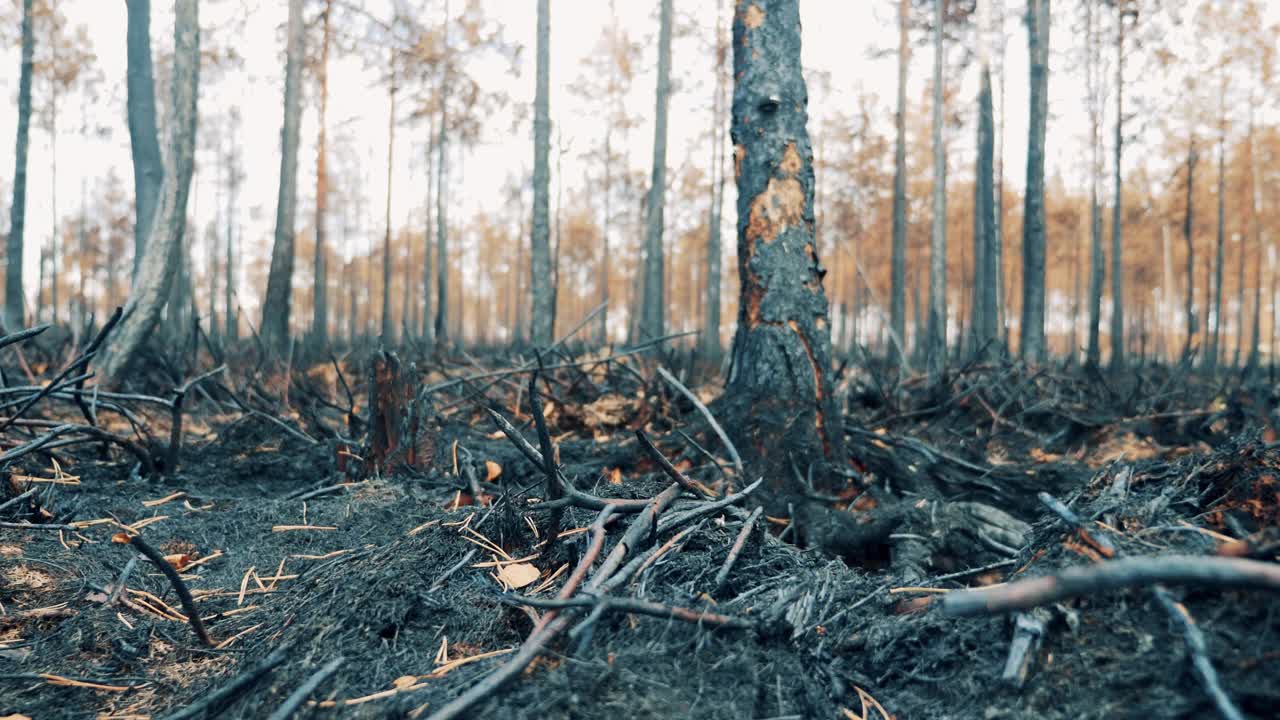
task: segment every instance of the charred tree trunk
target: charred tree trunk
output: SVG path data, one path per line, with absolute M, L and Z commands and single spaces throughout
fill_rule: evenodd
M 892 332 L 893 349 L 891 355 L 895 362 L 902 363 L 906 358 L 906 294 L 907 230 L 906 207 L 907 200 L 906 127 L 907 99 L 907 81 L 910 59 L 909 28 L 910 0 L 899 0 L 898 17 L 899 44 L 898 49 L 897 104 L 895 115 L 895 161 L 892 214 L 890 325 Z
M 1030 64 L 1030 87 L 1029 132 L 1024 206 L 1021 341 L 1020 356 L 1032 361 L 1042 361 L 1046 358 L 1045 325 L 1045 253 L 1044 158 L 1048 103 L 1048 68 L 1050 33 L 1050 0 L 1030 0 L 1026 18 Z
M 640 332 L 644 339 L 653 339 L 665 335 L 665 284 L 663 239 L 666 181 L 667 128 L 671 65 L 672 0 L 662 0 L 660 18 L 652 175 L 647 208 L 643 297 Z
M 721 16 L 718 12 L 716 34 L 715 96 L 713 103 L 711 205 L 709 213 L 704 326 L 702 336 L 702 350 L 705 358 L 719 359 L 722 351 L 720 336 L 721 317 L 722 237 L 721 228 L 725 181 L 724 165 L 726 96 L 725 65 L 729 49 L 724 43 Z
M 1190 138 L 1186 160 L 1186 196 L 1183 223 L 1183 235 L 1186 247 L 1186 279 L 1185 308 L 1186 338 L 1183 352 L 1185 356 L 1193 348 L 1195 335 L 1198 331 L 1194 297 L 1195 283 L 1195 250 L 1193 238 L 1194 208 L 1194 173 L 1198 158 L 1195 148 L 1195 135 Z
M 169 106 L 167 166 L 161 186 L 156 215 L 147 244 L 148 249 L 122 318 L 98 365 L 105 386 L 118 385 L 132 362 L 159 322 L 161 311 L 175 278 L 187 216 L 186 210 L 194 164 L 194 154 L 197 124 L 197 96 L 200 59 L 199 48 L 198 0 L 177 0 L 175 11 L 175 47 L 171 101 Z
M 994 126 L 991 75 L 986 39 L 990 21 L 990 0 L 978 0 L 979 16 L 979 39 L 980 85 L 978 101 L 977 158 L 974 211 L 974 287 L 972 321 L 973 352 L 985 355 L 993 353 L 1000 338 L 997 305 L 998 300 L 997 287 L 1001 282 L 996 249 L 994 191 Z
M 432 204 L 436 193 L 434 165 L 438 148 L 435 127 L 435 119 L 433 115 L 428 132 L 427 175 L 427 190 L 424 205 L 425 221 L 423 231 L 423 294 L 421 335 L 424 341 L 430 342 L 434 335 L 434 317 L 431 311 L 432 305 L 432 280 L 433 276 L 431 232 Z
M 330 45 L 330 25 L 333 0 L 325 0 L 321 21 L 322 27 L 321 46 L 317 72 L 317 83 L 319 95 L 315 198 L 315 235 L 312 340 L 313 347 L 320 351 L 328 346 L 328 327 L 329 317 L 328 300 L 327 237 L 328 184 L 327 165 L 327 134 L 326 121 L 328 101 L 328 64 Z
M 136 280 L 150 235 L 159 193 L 165 170 L 160 150 L 156 113 L 155 86 L 150 36 L 150 0 L 128 0 L 126 4 L 128 16 L 127 31 L 127 101 L 135 193 L 135 211 L 133 276 Z
M 1220 129 L 1218 155 L 1217 210 L 1216 237 L 1216 254 L 1213 272 L 1213 294 L 1212 325 L 1208 350 L 1205 360 L 1205 368 L 1212 373 L 1216 370 L 1220 354 L 1220 339 L 1222 320 L 1222 287 L 1224 264 L 1225 226 L 1225 171 L 1226 111 L 1225 107 L 1226 81 L 1224 76 L 1222 80 L 1220 102 Z
M 940 378 L 947 362 L 947 263 L 946 232 L 946 157 L 943 139 L 944 125 L 944 44 L 945 0 L 934 0 L 934 54 L 932 127 L 933 161 L 933 211 L 931 241 L 928 310 L 926 341 L 926 358 L 930 380 L 936 383 Z
M 722 404 L 734 441 L 753 476 L 762 475 L 772 484 L 767 504 L 782 512 L 793 502 L 798 514 L 806 504 L 792 466 L 817 469 L 817 491 L 832 490 L 840 481 L 827 469 L 845 463 L 842 422 L 832 395 L 829 304 L 823 288 L 824 272 L 814 242 L 814 173 L 807 127 L 807 92 L 800 65 L 800 26 L 797 0 L 775 0 L 764 6 L 757 2 L 739 2 L 733 21 L 734 87 L 732 133 L 738 200 L 738 266 L 741 290 L 731 370 Z M 830 521 L 816 509 L 814 514 L 795 518 L 803 536 L 816 544 L 835 545 Z
M 536 89 L 534 106 L 534 153 L 530 275 L 532 300 L 530 338 L 534 345 L 547 347 L 552 341 L 554 318 L 552 291 L 550 284 L 551 262 L 550 252 L 549 177 L 550 124 L 549 115 L 549 66 L 550 0 L 538 0 L 537 13 Z
M 389 90 L 388 136 L 387 155 L 387 187 L 384 210 L 384 233 L 382 253 L 382 285 L 380 338 L 383 345 L 390 345 L 394 340 L 394 333 L 392 319 L 391 290 L 391 260 L 392 226 L 391 210 L 393 189 L 394 150 L 396 117 L 396 98 L 398 90 L 395 66 L 394 49 L 391 54 L 391 71 L 392 75 Z
M 287 43 L 281 166 L 272 257 L 263 307 L 261 333 L 268 346 L 279 350 L 288 341 L 294 263 L 295 223 L 297 196 L 297 176 L 301 98 L 301 72 L 304 59 L 304 27 L 302 13 L 302 0 L 290 0 Z
M 448 319 L 449 293 L 448 272 L 449 268 L 448 251 L 447 201 L 449 194 L 446 183 L 448 164 L 447 128 L 448 124 L 449 69 L 446 63 L 441 80 L 441 101 L 439 133 L 437 138 L 438 158 L 436 185 L 436 235 L 437 243 L 435 263 L 437 274 L 436 286 L 437 294 L 434 336 L 435 343 L 446 344 L 449 336 Z M 448 51 L 448 33 L 449 9 L 447 1 L 444 7 L 444 38 L 446 55 Z
M 1122 2 L 1118 7 L 1116 43 L 1116 111 L 1114 145 L 1114 188 L 1112 234 L 1111 281 L 1112 307 L 1110 344 L 1111 348 L 1110 365 L 1113 371 L 1123 368 L 1125 363 L 1125 339 L 1123 281 L 1123 190 L 1122 177 L 1124 107 L 1123 103 L 1124 79 L 1124 28 L 1126 11 Z
M 1095 24 L 1095 3 L 1086 2 L 1087 77 L 1089 84 L 1088 95 L 1090 122 L 1090 203 L 1089 228 L 1090 244 L 1089 303 L 1086 360 L 1086 367 L 1099 368 L 1101 361 L 1100 333 L 1102 296 L 1105 277 L 1105 258 L 1103 246 L 1102 215 L 1100 203 L 1100 184 L 1102 168 L 1101 145 L 1102 101 L 1100 97 L 1100 45 Z
M 5 329 L 9 332 L 20 330 L 25 326 L 24 296 L 22 284 L 27 173 L 31 107 L 31 90 L 33 63 L 34 41 L 32 22 L 32 0 L 24 0 L 21 33 L 21 58 L 18 103 L 18 115 L 13 196 L 10 212 L 10 227 L 6 245 Z

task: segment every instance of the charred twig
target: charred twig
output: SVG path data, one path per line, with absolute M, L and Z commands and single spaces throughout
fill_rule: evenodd
M 611 596 L 577 597 L 566 599 L 551 599 L 504 594 L 498 596 L 499 601 L 512 605 L 521 605 L 547 609 L 588 608 L 603 606 L 606 610 L 640 614 L 666 619 L 674 619 L 697 624 L 728 628 L 749 628 L 754 626 L 749 620 L 715 613 L 704 612 L 682 607 L 670 606 L 637 598 Z
M 628 528 L 586 585 L 586 590 L 595 591 L 618 569 L 628 553 L 638 547 L 644 537 L 656 532 L 658 515 L 670 505 L 679 496 L 681 488 L 678 484 L 673 484 L 652 499 L 647 507 L 633 518 Z
M 2 511 L 13 505 L 15 505 L 26 499 L 31 497 L 36 494 L 38 488 L 33 487 L 20 494 L 1 503 L 0 504 L 0 511 Z
M 1041 502 L 1066 523 L 1074 528 L 1085 542 L 1092 546 L 1106 558 L 1112 558 L 1116 556 L 1117 550 L 1115 546 L 1107 536 L 1091 531 L 1087 524 L 1066 505 L 1048 493 L 1041 491 L 1037 496 Z
M 656 370 L 662 378 L 683 395 L 696 407 L 724 445 L 732 460 L 739 476 L 743 475 L 743 463 L 733 443 L 729 440 L 728 436 L 706 406 L 682 383 L 663 367 L 659 366 Z
M 105 340 L 107 336 L 122 318 L 123 308 L 118 306 L 104 325 L 85 349 L 85 355 L 95 354 Z M 79 380 L 75 386 L 75 394 L 76 402 L 82 414 L 90 425 L 96 426 L 96 413 L 85 403 L 83 396 L 84 380 Z
M 346 659 L 340 656 L 325 665 L 309 677 L 305 682 L 292 692 L 284 702 L 269 716 L 268 720 L 286 720 L 326 681 L 335 673 Z
M 1280 592 L 1280 565 L 1247 559 L 1178 555 L 1153 557 L 1139 556 L 1114 560 L 1089 566 L 1068 568 L 1055 575 L 1020 581 L 999 587 L 951 592 L 943 600 L 943 608 L 948 615 L 969 616 L 1027 609 L 1077 596 L 1119 589 L 1165 583 L 1259 589 Z
M 738 504 L 762 486 L 764 478 L 762 477 L 740 491 L 715 501 L 702 503 L 692 509 L 677 513 L 663 519 L 658 525 L 658 533 L 664 533 L 682 524 L 714 513 L 722 509 Z
M 733 566 L 740 555 L 751 532 L 763 511 L 763 507 L 756 507 L 744 523 L 735 540 L 722 566 L 715 577 L 712 586 L 712 594 L 716 592 L 725 584 Z
M 1000 679 L 1019 688 L 1025 683 L 1048 628 L 1048 614 L 1045 610 L 1037 608 L 1029 612 L 1019 612 L 1016 617 L 1014 634 Z
M 1220 716 L 1227 720 L 1244 720 L 1244 716 L 1226 694 L 1210 658 L 1205 637 L 1186 608 L 1172 598 L 1168 591 L 1162 588 L 1155 588 L 1153 593 L 1159 603 L 1183 635 L 1194 672 L 1217 709 Z
M 130 575 L 137 564 L 137 556 L 133 555 L 127 562 L 112 590 L 107 602 L 108 605 L 114 605 L 118 603 Z
M 171 402 L 171 429 L 169 446 L 166 457 L 165 468 L 166 474 L 172 475 L 177 469 L 182 445 L 183 407 L 186 396 L 190 388 L 197 385 L 204 380 L 224 372 L 226 368 L 225 364 L 186 381 L 174 389 L 174 396 Z
M 286 658 L 289 648 L 287 643 L 276 648 L 260 663 L 240 674 L 218 689 L 204 696 L 199 700 L 164 718 L 161 720 L 188 720 L 199 717 L 212 718 L 229 702 L 269 673 Z
M 530 377 L 528 385 L 529 396 L 528 401 L 538 435 L 541 449 L 542 461 L 541 467 L 546 476 L 545 497 L 553 502 L 565 496 L 564 485 L 556 464 L 553 446 L 539 398 L 537 387 L 538 372 L 534 372 Z M 547 543 L 544 552 L 549 558 L 560 533 L 564 509 L 556 508 L 551 511 L 544 529 L 547 537 Z M 538 367 L 543 367 L 540 354 L 537 359 Z
M 39 335 L 49 329 L 51 325 L 46 323 L 9 334 L 0 337 L 0 349 L 16 343 L 19 343 L 31 338 Z
M 444 572 L 431 586 L 427 592 L 432 593 L 438 591 L 451 576 L 455 574 L 469 563 L 479 550 L 476 548 L 472 548 L 454 565 Z
M 80 433 L 94 439 L 116 444 L 123 448 L 135 456 L 149 475 L 154 474 L 155 466 L 149 453 L 138 444 L 91 425 L 63 424 L 55 427 L 45 434 L 0 455 L 0 463 L 8 462 L 43 448 L 60 436 L 75 432 Z
M 687 492 L 709 499 L 715 498 L 705 488 L 694 482 L 674 467 L 661 451 L 659 451 L 649 439 L 642 429 L 636 428 L 635 434 L 641 446 L 658 465 L 669 478 L 681 485 Z
M 31 530 L 66 531 L 73 531 L 79 529 L 75 526 L 66 524 L 38 524 L 11 522 L 0 522 L 0 529 Z
M 134 534 L 129 537 L 129 543 L 152 562 L 167 578 L 178 596 L 189 622 L 199 639 L 208 647 L 212 647 L 216 645 L 205 628 L 191 594 L 177 572 L 161 553 L 148 543 L 139 535 Z

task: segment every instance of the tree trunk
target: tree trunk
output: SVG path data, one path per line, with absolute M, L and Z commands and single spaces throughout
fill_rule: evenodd
M 720 337 L 721 318 L 722 236 L 721 230 L 725 180 L 724 165 L 725 131 L 725 114 L 727 110 L 725 71 L 728 49 L 724 43 L 722 23 L 723 13 L 718 12 L 716 32 L 715 96 L 713 102 L 711 189 L 711 203 L 709 212 L 704 325 L 702 335 L 702 352 L 704 357 L 713 360 L 719 359 L 722 351 Z
M 947 322 L 946 191 L 946 156 L 943 142 L 944 88 L 944 7 L 947 0 L 934 0 L 934 61 L 932 127 L 933 161 L 933 211 L 931 241 L 928 312 L 926 342 L 926 359 L 931 382 L 936 382 L 942 375 L 946 362 Z
M 8 332 L 16 332 L 25 326 L 25 302 L 22 279 L 23 268 L 26 191 L 31 105 L 31 90 L 33 63 L 34 39 L 32 24 L 32 0 L 24 0 L 21 32 L 22 40 L 18 104 L 18 117 L 12 204 L 10 211 L 10 226 L 6 247 L 6 276 L 4 329 Z
M 1117 4 L 1116 58 L 1115 82 L 1116 86 L 1117 115 L 1115 121 L 1114 148 L 1114 187 L 1112 235 L 1111 282 L 1112 306 L 1110 343 L 1111 347 L 1110 365 L 1113 371 L 1123 368 L 1125 363 L 1123 273 L 1123 219 L 1122 174 L 1124 109 L 1123 102 L 1124 80 L 1124 4 Z
M 225 335 L 228 340 L 233 342 L 238 339 L 238 313 L 234 303 L 234 293 L 236 272 L 234 236 L 237 225 L 235 218 L 237 195 L 239 184 L 239 169 L 237 160 L 235 136 L 238 129 L 239 111 L 233 110 L 231 139 L 228 145 L 228 182 L 227 215 L 225 234 L 225 247 L 224 308 Z
M 613 129 L 611 121 L 607 119 L 604 149 L 604 179 L 602 191 L 603 196 L 602 245 L 601 266 L 599 270 L 599 296 L 602 309 L 600 315 L 598 331 L 598 342 L 602 345 L 608 345 L 608 326 L 610 294 L 611 260 L 610 233 L 611 229 L 612 171 L 612 137 Z
M 652 173 L 646 216 L 646 229 L 643 301 L 641 311 L 640 335 L 645 339 L 654 339 L 665 335 L 665 288 L 663 239 L 665 202 L 668 108 L 670 92 L 671 47 L 673 0 L 662 0 L 658 52 L 658 70 L 655 109 L 655 126 Z
M 169 106 L 167 163 L 150 236 L 146 242 L 147 252 L 138 273 L 136 282 L 119 324 L 98 365 L 105 387 L 119 386 L 130 365 L 157 325 L 181 256 L 180 245 L 185 232 L 187 202 L 193 173 L 197 122 L 197 104 L 200 57 L 198 0 L 175 0 L 174 58 L 171 101 Z
M 448 164 L 447 121 L 447 103 L 449 91 L 448 69 L 446 65 L 441 87 L 441 104 L 439 133 L 437 138 L 438 156 L 436 187 L 436 235 L 437 243 L 435 263 L 437 274 L 436 288 L 437 292 L 435 326 L 435 342 L 446 345 L 449 335 L 449 330 L 447 325 L 449 288 L 448 279 L 449 265 L 447 247 L 448 243 L 447 210 L 448 188 L 446 184 Z M 448 6 L 446 2 L 445 9 L 445 29 L 448 23 Z
M 1027 13 L 1028 43 L 1030 62 L 1030 115 L 1024 207 L 1021 340 L 1020 355 L 1027 360 L 1040 362 L 1046 358 L 1045 328 L 1045 260 L 1044 154 L 1048 104 L 1048 66 L 1050 35 L 1050 0 L 1030 0 Z
M 895 165 L 893 190 L 892 223 L 890 322 L 893 346 L 891 357 L 896 363 L 902 363 L 906 358 L 905 338 L 906 334 L 906 289 L 907 231 L 906 206 L 907 202 L 906 127 L 907 99 L 907 82 L 910 59 L 909 28 L 910 0 L 899 0 L 898 17 L 899 45 L 898 50 L 897 104 L 895 115 Z
M 432 280 L 433 276 L 431 231 L 432 205 L 436 193 L 434 164 L 437 160 L 436 155 L 438 149 L 435 128 L 435 118 L 433 114 L 429 125 L 427 161 L 427 190 L 424 204 L 423 253 L 423 293 L 421 334 L 424 341 L 430 341 L 434 336 L 434 317 L 431 312 L 432 304 Z
M 297 199 L 297 177 L 301 96 L 300 78 L 304 55 L 304 24 L 302 14 L 302 0 L 289 0 L 288 28 L 284 98 L 284 119 L 282 133 L 282 153 L 273 248 L 261 323 L 261 335 L 268 346 L 278 350 L 284 346 L 289 336 L 292 283 L 295 255 L 295 219 Z
M 391 253 L 392 225 L 391 210 L 393 187 L 394 149 L 396 118 L 397 79 L 395 65 L 394 49 L 391 53 L 391 74 L 389 94 L 388 134 L 387 157 L 387 187 L 384 211 L 384 232 L 382 258 L 382 295 L 380 339 L 384 346 L 389 345 L 395 340 L 392 320 L 391 291 Z
M 1101 146 L 1102 100 L 1100 96 L 1100 44 L 1095 23 L 1095 4 L 1089 1 L 1086 5 L 1086 25 L 1088 98 L 1090 122 L 1090 208 L 1089 223 L 1090 247 L 1089 304 L 1087 338 L 1086 367 L 1099 368 L 1101 361 L 1100 332 L 1102 291 L 1105 280 L 1105 260 L 1102 236 L 1102 215 L 1100 203 L 1100 182 L 1102 169 Z
M 1261 303 L 1263 278 L 1262 271 L 1265 241 L 1262 228 L 1263 198 L 1262 163 L 1259 158 L 1254 157 L 1254 127 L 1253 110 L 1255 103 L 1251 101 L 1250 106 L 1248 153 L 1250 160 L 1251 210 L 1252 208 L 1255 256 L 1254 265 L 1254 291 L 1250 347 L 1246 368 L 1251 372 L 1258 368 L 1260 360 L 1262 304 Z
M 533 205 L 531 227 L 531 253 L 530 272 L 532 299 L 532 316 L 530 320 L 530 339 L 535 346 L 548 347 L 552 341 L 554 322 L 550 281 L 549 172 L 550 127 L 549 112 L 549 66 L 550 0 L 538 0 L 537 15 L 536 85 L 534 119 Z
M 1193 347 L 1195 336 L 1198 331 L 1194 297 L 1195 283 L 1195 250 L 1193 238 L 1194 206 L 1194 173 L 1198 158 L 1195 148 L 1195 137 L 1193 134 L 1189 143 L 1186 161 L 1186 196 L 1183 223 L 1183 234 L 1186 247 L 1186 278 L 1185 309 L 1186 339 L 1183 351 L 1185 357 Z
M 974 352 L 984 355 L 994 354 L 1000 336 L 998 324 L 998 287 L 1001 281 L 996 248 L 994 190 L 994 123 L 990 64 L 985 37 L 990 25 L 990 0 L 978 0 L 980 87 L 978 100 L 979 114 L 977 134 L 978 151 L 975 188 L 974 261 L 974 291 L 972 332 Z
M 315 198 L 315 235 L 312 340 L 313 347 L 321 351 L 329 345 L 328 333 L 329 311 L 328 307 L 327 230 L 328 191 L 326 122 L 328 99 L 328 62 L 329 58 L 332 0 L 325 0 L 322 15 L 321 49 L 317 71 L 317 83 L 319 95 Z
M 1216 255 L 1214 267 L 1212 325 L 1208 352 L 1205 359 L 1206 367 L 1211 373 L 1215 371 L 1219 360 L 1222 317 L 1222 287 L 1224 263 L 1225 228 L 1225 153 L 1226 131 L 1225 107 L 1226 81 L 1224 76 L 1222 80 L 1220 102 L 1220 130 L 1218 156 L 1217 209 L 1216 240 Z
M 127 103 L 135 192 L 135 211 L 133 276 L 136 280 L 143 259 L 165 170 L 161 154 L 157 127 L 155 89 L 150 37 L 150 0 L 127 0 Z

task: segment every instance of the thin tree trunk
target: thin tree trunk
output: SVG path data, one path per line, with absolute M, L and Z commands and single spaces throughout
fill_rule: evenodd
M 32 23 L 32 0 L 23 0 L 21 54 L 18 105 L 18 117 L 12 204 L 10 210 L 10 226 L 6 244 L 5 331 L 12 332 L 22 329 L 25 324 L 25 299 L 22 280 L 23 268 L 27 172 L 29 145 L 34 38 Z
M 933 161 L 933 209 L 930 262 L 928 327 L 926 337 L 926 358 L 931 382 L 939 381 L 946 363 L 947 319 L 946 181 L 946 158 L 943 140 L 944 92 L 944 7 L 947 0 L 934 0 L 934 54 L 932 129 Z
M 1195 136 L 1192 135 L 1189 142 L 1186 163 L 1186 196 L 1183 223 L 1183 235 L 1186 247 L 1186 280 L 1185 307 L 1186 339 L 1183 351 L 1185 357 L 1193 347 L 1195 335 L 1198 331 L 1194 297 L 1195 283 L 1195 251 L 1193 233 L 1194 211 L 1194 173 L 1198 158 L 1195 146 Z
M 998 286 L 1001 281 L 998 263 L 994 193 L 994 123 L 990 63 L 986 39 L 990 24 L 990 0 L 978 0 L 980 83 L 978 102 L 979 114 L 977 134 L 978 151 L 975 188 L 974 255 L 974 288 L 972 333 L 974 353 L 992 354 L 1000 338 L 998 323 Z
M 438 148 L 435 125 L 436 120 L 433 114 L 430 121 L 428 133 L 427 172 L 427 191 L 424 205 L 423 252 L 423 291 L 421 335 L 424 341 L 430 342 L 434 337 L 434 317 L 431 311 L 433 302 L 432 293 L 433 266 L 432 261 L 432 234 L 431 225 L 434 199 L 438 191 L 435 185 L 435 165 Z
M 1044 157 L 1048 104 L 1048 65 L 1050 34 L 1050 0 L 1031 0 L 1028 7 L 1027 20 L 1030 63 L 1030 111 L 1026 182 L 1026 194 L 1024 199 L 1022 332 L 1020 355 L 1030 361 L 1042 361 L 1046 358 L 1045 325 L 1045 256 Z
M 1222 286 L 1224 263 L 1225 229 L 1225 169 L 1226 111 L 1225 106 L 1226 82 L 1225 75 L 1222 79 L 1220 102 L 1220 130 L 1218 154 L 1216 253 L 1214 268 L 1212 326 L 1208 353 L 1206 357 L 1206 366 L 1211 373 L 1216 370 L 1220 354 L 1220 338 L 1222 319 Z
M 554 316 L 552 304 L 549 211 L 549 159 L 550 137 L 549 102 L 549 66 L 550 0 L 538 0 L 537 13 L 536 86 L 534 116 L 534 154 L 530 276 L 532 296 L 530 339 L 535 346 L 547 347 L 552 341 Z
M 1100 87 L 1100 45 L 1096 23 L 1094 2 L 1086 2 L 1086 25 L 1088 97 L 1090 121 L 1090 151 L 1091 157 L 1090 172 L 1089 225 L 1090 248 L 1089 303 L 1086 360 L 1086 367 L 1097 368 L 1101 363 L 1100 330 L 1103 286 L 1105 281 L 1105 258 L 1103 246 L 1102 214 L 1100 204 L 1100 184 L 1102 169 L 1101 146 L 1102 101 Z
M 705 279 L 705 312 L 702 336 L 702 355 L 714 361 L 721 356 L 720 328 L 721 324 L 721 267 L 722 245 L 721 230 L 725 180 L 724 164 L 726 96 L 725 65 L 729 49 L 724 42 L 722 20 L 725 12 L 718 12 L 716 31 L 715 95 L 713 101 L 711 189 L 711 202 L 708 221 L 707 261 Z
M 1111 281 L 1112 306 L 1111 327 L 1111 352 L 1110 365 L 1113 370 L 1123 369 L 1125 362 L 1125 340 L 1123 280 L 1123 192 L 1122 176 L 1124 108 L 1123 104 L 1124 80 L 1124 3 L 1117 5 L 1116 58 L 1116 69 L 1115 74 L 1117 113 L 1115 121 L 1114 148 L 1114 188 L 1112 234 Z
M 911 51 L 909 40 L 910 0 L 899 0 L 898 15 L 898 68 L 895 122 L 895 164 L 893 189 L 892 222 L 890 321 L 893 346 L 890 357 L 897 363 L 902 363 L 906 358 L 905 338 L 906 326 L 907 203 L 906 126 L 907 100 L 907 83 Z
M 395 340 L 392 320 L 391 289 L 391 254 L 392 224 L 391 211 L 393 187 L 394 152 L 396 117 L 396 99 L 398 91 L 394 52 L 392 49 L 391 58 L 391 77 L 389 91 L 388 135 L 387 156 L 387 188 L 384 212 L 384 233 L 382 253 L 382 294 L 380 340 L 385 345 L 389 345 Z
M 437 167 L 436 194 L 436 233 L 437 245 L 435 263 L 437 274 L 437 293 L 435 327 L 435 342 L 447 345 L 449 334 L 447 322 L 449 302 L 449 287 L 448 274 L 449 268 L 447 215 L 448 187 L 446 183 L 448 168 L 447 119 L 447 108 L 449 93 L 449 67 L 446 63 L 442 78 L 441 89 L 440 125 L 437 142 L 439 158 Z M 447 58 L 448 38 L 449 7 L 446 1 L 444 8 L 445 48 Z
M 653 154 L 652 176 L 647 204 L 643 302 L 641 310 L 640 335 L 647 340 L 665 335 L 665 290 L 663 237 L 666 181 L 667 129 L 670 88 L 673 0 L 662 0 L 661 4 Z
M 224 309 L 225 337 L 232 342 L 238 339 L 238 315 L 234 303 L 234 293 L 236 272 L 234 234 L 237 224 L 235 220 L 236 206 L 239 183 L 239 168 L 237 160 L 235 137 L 238 130 L 239 111 L 233 110 L 232 127 L 228 144 L 228 182 L 227 215 L 225 234 L 225 250 Z
M 121 321 L 97 365 L 107 387 L 119 385 L 130 365 L 157 325 L 181 255 L 180 246 L 185 230 L 187 202 L 193 173 L 197 123 L 198 78 L 200 61 L 198 0 L 176 0 L 172 99 L 169 106 L 167 166 L 162 184 L 151 236 L 146 242 L 148 248 Z
M 1255 105 L 1252 101 L 1250 105 L 1249 138 L 1250 177 L 1255 257 L 1254 266 L 1254 291 L 1250 348 L 1247 364 L 1249 371 L 1257 370 L 1260 361 L 1262 297 L 1264 250 L 1265 242 L 1262 228 L 1263 202 L 1262 159 L 1254 157 L 1254 129 L 1253 109 Z
M 320 351 L 328 346 L 328 327 L 329 319 L 328 296 L 327 245 L 328 178 L 327 167 L 327 128 L 326 124 L 328 101 L 328 63 L 329 59 L 332 0 L 325 0 L 321 20 L 322 30 L 320 56 L 318 60 L 317 83 L 319 94 L 315 197 L 315 235 L 312 340 L 313 347 Z
M 302 0 L 289 0 L 289 9 L 284 98 L 284 118 L 282 134 L 282 154 L 273 248 L 260 328 L 264 342 L 277 351 L 284 347 L 290 334 L 290 313 L 295 255 L 295 222 L 297 199 L 297 177 L 301 99 L 301 72 L 304 59 L 304 23 L 302 15 Z

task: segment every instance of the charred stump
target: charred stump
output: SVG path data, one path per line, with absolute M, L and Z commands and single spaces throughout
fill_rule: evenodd
M 370 371 L 368 447 L 365 452 L 363 469 L 364 475 L 386 474 L 401 466 L 423 471 L 430 468 L 435 457 L 435 434 L 430 426 L 429 405 L 425 398 L 416 397 L 414 392 L 416 373 L 412 364 L 405 370 L 394 353 L 379 352 L 372 359 Z

